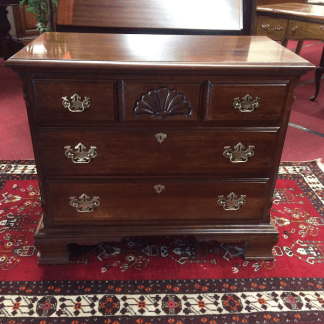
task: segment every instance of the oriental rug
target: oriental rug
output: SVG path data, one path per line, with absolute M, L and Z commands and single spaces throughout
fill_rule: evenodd
M 112 324 L 133 323 L 141 324 L 168 323 L 172 324 L 199 323 L 219 324 L 224 323 L 324 323 L 324 180 L 323 165 L 318 161 L 293 163 L 285 162 L 281 163 L 271 211 L 271 215 L 280 233 L 280 240 L 273 250 L 276 260 L 269 262 L 259 261 L 244 261 L 243 254 L 245 243 L 223 244 L 215 241 L 199 242 L 193 237 L 126 237 L 120 242 L 106 242 L 86 248 L 72 245 L 70 265 L 37 266 L 37 251 L 33 245 L 33 236 L 41 215 L 40 196 L 34 160 L 20 161 L 0 161 L 0 276 L 1 280 L 0 295 L 0 324 L 38 323 L 42 324 L 67 323 L 71 324 L 98 323 Z

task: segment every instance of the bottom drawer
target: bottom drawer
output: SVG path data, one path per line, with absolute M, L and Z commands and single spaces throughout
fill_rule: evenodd
M 264 181 L 219 182 L 207 181 L 209 182 L 172 180 L 116 181 L 96 182 L 64 181 L 47 181 L 48 192 L 50 197 L 50 203 L 47 209 L 46 217 L 51 217 L 54 223 L 79 223 L 110 221 L 162 220 L 235 220 L 242 219 L 256 220 L 261 217 L 266 199 L 266 193 L 268 182 Z M 237 195 L 237 199 L 232 200 L 228 197 L 232 192 Z M 232 207 L 232 210 L 224 210 Z

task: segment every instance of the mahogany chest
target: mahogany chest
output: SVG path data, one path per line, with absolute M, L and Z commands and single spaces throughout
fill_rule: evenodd
M 273 260 L 272 247 L 278 242 L 278 233 L 269 218 L 273 192 L 295 87 L 301 75 L 315 67 L 310 63 L 265 36 L 224 36 L 44 33 L 5 63 L 18 72 L 22 81 L 35 154 L 42 200 L 43 220 L 35 236 L 35 244 L 40 252 L 39 264 L 67 263 L 69 259 L 67 244 L 90 245 L 127 236 L 194 235 L 201 239 L 213 239 L 224 242 L 246 241 L 245 259 Z

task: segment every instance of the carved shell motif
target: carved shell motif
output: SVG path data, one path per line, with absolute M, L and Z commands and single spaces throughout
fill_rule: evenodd
M 184 95 L 173 89 L 169 89 L 165 87 L 162 87 L 158 89 L 151 90 L 147 93 L 142 95 L 140 100 L 136 102 L 136 105 L 133 110 L 134 117 L 139 117 L 142 115 L 149 115 L 161 119 L 178 115 L 189 117 L 192 115 L 192 109 L 189 102 Z

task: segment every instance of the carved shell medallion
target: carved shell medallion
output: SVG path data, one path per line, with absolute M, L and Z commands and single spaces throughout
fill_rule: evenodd
M 157 89 L 151 90 L 147 93 L 142 95 L 140 100 L 136 102 L 136 105 L 133 110 L 134 117 L 139 117 L 142 115 L 149 115 L 161 119 L 178 115 L 189 117 L 192 115 L 192 109 L 189 101 L 185 97 L 185 96 L 174 89 L 169 89 L 165 87 L 162 87 Z

